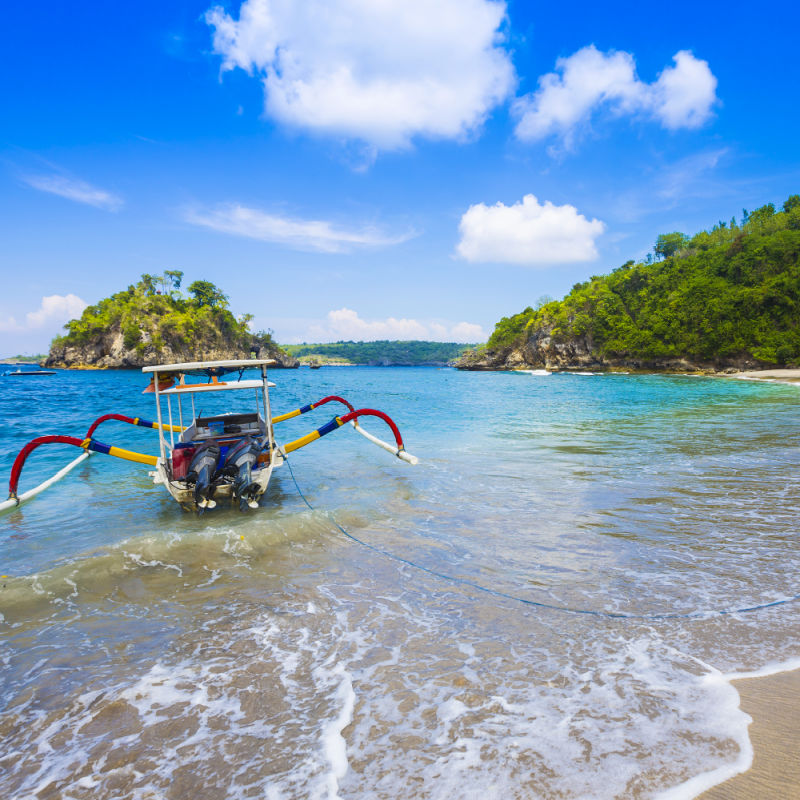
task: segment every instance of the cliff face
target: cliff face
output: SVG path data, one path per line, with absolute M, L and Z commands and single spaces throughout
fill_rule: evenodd
M 168 344 L 154 345 L 146 331 L 142 331 L 140 345 L 126 348 L 122 330 L 112 328 L 108 332 L 85 343 L 71 344 L 55 340 L 43 365 L 50 367 L 69 368 L 138 368 L 160 364 L 187 362 L 192 361 L 245 359 L 254 357 L 274 359 L 277 363 L 271 368 L 298 368 L 299 362 L 278 349 L 256 345 L 250 350 L 245 350 L 242 346 L 219 341 L 211 345 L 196 347 L 176 346 Z
M 763 367 L 764 363 L 747 354 L 735 357 L 713 360 L 673 358 L 608 357 L 598 353 L 590 335 L 567 337 L 553 337 L 551 326 L 528 330 L 511 348 L 499 350 L 470 351 L 455 362 L 454 366 L 459 369 L 476 371 L 483 370 L 545 369 L 552 370 L 569 369 L 602 370 L 627 369 L 684 372 L 688 371 L 729 372 Z

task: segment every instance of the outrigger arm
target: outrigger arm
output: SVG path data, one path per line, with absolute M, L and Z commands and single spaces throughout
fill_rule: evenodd
M 335 417 L 323 426 L 277 449 L 284 455 L 301 448 L 315 441 L 351 421 L 356 430 L 369 440 L 406 462 L 412 464 L 418 464 L 418 458 L 405 451 L 401 435 L 395 423 L 383 412 L 373 409 L 352 410 L 341 417 Z M 372 416 L 380 418 L 388 424 L 394 435 L 396 447 L 379 439 L 363 430 L 356 421 L 361 416 Z

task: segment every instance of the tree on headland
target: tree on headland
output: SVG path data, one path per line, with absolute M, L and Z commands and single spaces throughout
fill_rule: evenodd
M 749 222 L 751 225 L 762 226 L 768 222 L 776 213 L 774 204 L 769 203 L 752 212 L 749 216 Z
M 155 277 L 155 283 L 161 287 L 161 293 L 164 295 L 171 295 L 179 290 L 184 273 L 179 270 L 167 270 L 160 276 Z
M 788 214 L 797 208 L 800 208 L 800 195 L 795 194 L 786 199 L 783 205 L 783 211 Z
M 178 291 L 180 288 L 184 273 L 179 270 L 166 270 L 164 274 L 172 279 L 173 288 Z
M 151 295 L 155 293 L 156 276 L 146 273 L 142 273 L 138 286 L 142 289 L 144 293 Z
M 658 236 L 654 249 L 656 256 L 666 259 L 671 257 L 684 248 L 688 242 L 688 238 L 685 234 L 678 232 L 667 233 Z
M 542 308 L 548 304 L 554 302 L 555 298 L 547 294 L 542 294 L 537 300 L 535 305 L 536 311 Z
M 172 296 L 175 292 L 179 291 L 184 272 L 179 270 L 165 270 L 162 275 L 155 275 L 148 273 L 143 273 L 138 284 L 134 287 L 129 287 L 129 290 L 134 291 L 138 288 L 143 294 L 150 295 L 161 294 L 167 296 Z
M 204 280 L 196 280 L 188 286 L 187 290 L 194 299 L 195 303 L 198 307 L 204 306 L 208 306 L 212 308 L 227 308 L 228 304 L 228 297 L 217 287 L 212 282 Z

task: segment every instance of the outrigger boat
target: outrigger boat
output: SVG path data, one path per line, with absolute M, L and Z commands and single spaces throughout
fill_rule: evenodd
M 407 452 L 397 426 L 385 413 L 374 409 L 356 409 L 344 398 L 333 395 L 272 418 L 269 391 L 275 385 L 267 380 L 267 366 L 275 362 L 269 359 L 192 362 L 144 367 L 143 372 L 152 376 L 145 392 L 155 393 L 156 421 L 112 413 L 101 416 L 91 425 L 83 438 L 59 435 L 37 437 L 27 444 L 15 458 L 9 482 L 9 499 L 0 504 L 0 511 L 14 507 L 37 494 L 62 477 L 91 453 L 101 453 L 154 467 L 150 474 L 155 484 L 163 486 L 184 510 L 204 511 L 215 507 L 223 500 L 229 500 L 243 510 L 257 507 L 268 486 L 273 470 L 281 466 L 289 453 L 301 448 L 348 423 L 361 435 L 407 463 L 416 464 L 419 460 Z M 18 495 L 18 484 L 23 465 L 32 451 L 44 444 L 70 444 L 83 449 L 84 453 L 50 479 L 34 489 Z M 159 436 L 159 455 L 150 455 L 131 451 L 101 442 L 93 436 L 100 425 L 111 420 L 156 429 Z M 347 412 L 300 438 L 281 445 L 276 442 L 274 428 L 276 424 L 311 411 L 331 401 L 347 406 Z M 232 391 L 251 395 L 255 401 L 249 412 L 228 411 L 204 416 L 202 409 L 213 395 L 218 397 Z M 358 421 L 365 416 L 378 417 L 390 427 L 395 439 L 394 446 L 365 431 Z M 243 372 L 258 369 L 260 378 L 243 380 Z M 206 382 L 187 382 L 187 377 L 205 376 Z M 232 373 L 238 376 L 233 380 L 219 380 Z M 184 426 L 184 413 L 189 417 L 189 424 Z
M 17 370 L 11 371 L 6 371 L 2 373 L 2 377 L 20 377 L 43 376 L 55 375 L 56 371 L 44 370 L 23 370 L 19 367 Z

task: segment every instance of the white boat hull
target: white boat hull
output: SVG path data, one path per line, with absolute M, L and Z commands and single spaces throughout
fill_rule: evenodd
M 150 472 L 155 484 L 161 484 L 183 509 L 189 511 L 197 511 L 198 507 L 194 495 L 194 487 L 183 480 L 172 480 L 168 474 L 168 467 L 160 461 L 155 472 Z M 272 462 L 252 472 L 252 483 L 259 487 L 254 496 L 254 500 L 258 502 L 267 490 L 274 467 L 282 464 L 282 459 L 276 455 Z M 222 505 L 221 501 L 231 501 L 233 494 L 233 482 L 219 482 L 214 485 L 213 499 L 216 505 Z

